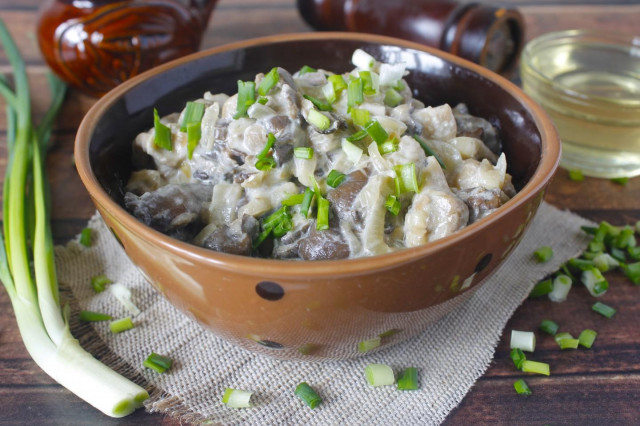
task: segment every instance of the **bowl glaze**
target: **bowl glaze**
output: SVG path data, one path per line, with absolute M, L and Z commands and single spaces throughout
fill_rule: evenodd
M 124 83 L 99 100 L 85 117 L 76 136 L 75 155 L 78 171 L 99 212 L 124 249 L 152 285 L 174 305 L 219 336 L 246 349 L 285 359 L 342 359 L 362 355 L 358 342 L 380 338 L 382 348 L 414 336 L 464 302 L 516 247 L 538 207 L 560 158 L 560 144 L 556 131 L 546 114 L 514 84 L 477 65 L 419 44 L 381 36 L 352 33 L 307 33 L 275 36 L 236 43 L 197 53 L 161 66 Z M 294 71 L 305 65 L 342 72 L 350 69 L 351 53 L 361 47 L 383 62 L 405 62 L 410 73 L 408 80 L 417 98 L 430 105 L 467 103 L 471 113 L 485 118 L 498 127 L 518 194 L 493 214 L 448 237 L 426 245 L 379 256 L 347 260 L 306 262 L 252 258 L 215 252 L 173 239 L 140 223 L 123 208 L 123 187 L 131 172 L 131 142 L 138 133 L 151 127 L 154 106 L 162 115 L 179 110 L 185 101 L 202 96 L 203 91 L 234 93 L 237 79 L 247 80 L 276 65 Z

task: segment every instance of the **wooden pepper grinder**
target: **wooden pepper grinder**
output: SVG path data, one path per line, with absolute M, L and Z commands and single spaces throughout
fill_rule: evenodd
M 218 0 L 46 0 L 41 6 L 37 27 L 38 43 L 47 63 L 61 78 L 87 94 L 100 96 L 127 79 L 155 66 L 198 50 L 211 13 Z
M 475 3 L 463 3 L 451 0 L 297 0 L 298 8 L 302 16 L 310 25 L 319 30 L 348 31 L 382 34 L 411 40 L 449 52 L 479 64 L 493 71 L 508 75 L 514 68 L 524 41 L 524 23 L 521 15 L 516 9 L 508 9 Z

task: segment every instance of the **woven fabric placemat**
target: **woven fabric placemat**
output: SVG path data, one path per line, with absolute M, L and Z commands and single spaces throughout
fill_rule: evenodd
M 278 360 L 246 351 L 212 335 L 173 307 L 145 281 L 97 214 L 90 221 L 88 226 L 93 229 L 93 245 L 89 248 L 80 245 L 77 239 L 55 249 L 60 284 L 70 290 L 73 308 L 107 313 L 117 318 L 129 315 L 109 291 L 95 295 L 90 284 L 91 277 L 101 273 L 131 289 L 134 302 L 142 311 L 134 317 L 135 329 L 115 335 L 110 333 L 107 322 L 80 325 L 72 321 L 72 330 L 90 352 L 117 370 L 147 386 L 152 395 L 145 406 L 148 411 L 168 414 L 188 423 L 252 424 L 259 425 L 286 424 L 314 425 L 413 424 L 439 424 L 458 405 L 474 383 L 488 368 L 506 322 L 526 297 L 535 283 L 584 249 L 588 240 L 579 227 L 591 223 L 578 216 L 543 203 L 521 243 L 502 266 L 459 308 L 425 330 L 422 334 L 403 343 L 357 359 L 321 362 L 298 362 Z M 420 390 L 399 392 L 394 386 L 371 388 L 364 378 L 364 367 L 372 362 L 390 365 L 397 373 L 401 368 L 412 366 L 419 369 Z M 226 387 L 254 391 L 251 409 L 230 409 L 220 401 Z M 163 375 L 143 368 L 142 362 L 152 351 L 174 358 L 174 367 Z M 302 381 L 308 382 L 325 401 L 313 411 L 294 395 L 294 388 Z M 544 244 L 552 247 L 555 255 L 548 263 L 538 264 L 531 254 Z

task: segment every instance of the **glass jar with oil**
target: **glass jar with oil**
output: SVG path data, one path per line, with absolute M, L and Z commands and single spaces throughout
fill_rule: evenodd
M 563 150 L 561 166 L 570 170 L 577 169 L 588 175 L 607 178 L 640 176 L 640 36 L 635 37 L 589 30 L 572 30 L 546 34 L 529 42 L 523 50 L 521 64 L 521 77 L 524 90 L 545 109 L 554 122 L 561 137 Z

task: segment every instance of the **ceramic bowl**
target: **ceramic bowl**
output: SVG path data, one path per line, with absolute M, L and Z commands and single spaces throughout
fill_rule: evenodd
M 240 42 L 197 53 L 153 69 L 117 87 L 97 102 L 85 117 L 76 136 L 75 157 L 79 174 L 101 215 L 126 252 L 148 280 L 171 303 L 217 335 L 244 348 L 284 359 L 342 359 L 363 355 L 361 342 L 380 339 L 378 349 L 411 338 L 464 302 L 507 257 L 516 246 L 535 213 L 559 161 L 560 145 L 554 126 L 542 110 L 515 85 L 490 71 L 448 54 L 410 42 L 379 36 L 351 33 L 305 33 L 270 37 Z M 234 93 L 237 80 L 246 80 L 277 65 L 293 71 L 305 65 L 343 72 L 351 69 L 350 58 L 355 48 L 364 49 L 383 62 L 405 62 L 410 73 L 408 80 L 417 98 L 431 105 L 466 103 L 472 114 L 484 117 L 498 127 L 518 194 L 493 214 L 452 235 L 427 245 L 373 257 L 332 261 L 287 261 L 244 257 L 215 252 L 173 239 L 140 223 L 123 208 L 123 186 L 131 172 L 131 150 L 133 137 L 151 126 L 154 106 L 163 114 L 180 110 L 186 101 L 200 96 L 204 91 Z

